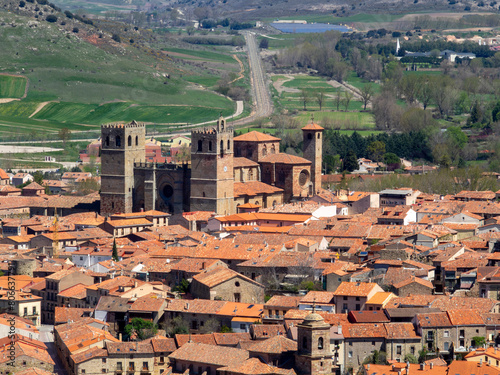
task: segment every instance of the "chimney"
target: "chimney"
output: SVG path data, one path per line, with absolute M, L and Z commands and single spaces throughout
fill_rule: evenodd
M 392 371 L 395 371 L 395 366 L 393 363 L 392 367 Z
M 434 364 L 433 362 L 430 362 L 430 368 L 432 371 Z
M 482 367 L 482 361 L 483 363 L 482 357 L 479 362 L 479 365 L 477 366 Z
M 342 335 L 342 326 L 340 325 L 338 325 L 338 328 L 337 333 L 341 335 Z
M 370 370 L 370 364 L 368 363 L 366 367 L 367 370 Z
M 420 365 L 420 369 L 421 371 L 425 371 L 425 363 L 421 363 Z
M 134 280 L 134 288 L 137 288 L 138 285 L 137 280 Z

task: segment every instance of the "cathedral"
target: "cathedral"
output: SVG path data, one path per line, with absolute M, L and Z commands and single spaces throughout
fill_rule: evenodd
M 280 139 L 266 134 L 254 131 L 234 137 L 234 130 L 221 116 L 215 126 L 191 131 L 191 166 L 146 162 L 145 125 L 134 122 L 120 125 L 102 125 L 101 130 L 101 215 L 157 210 L 175 214 L 190 211 L 213 211 L 220 215 L 236 214 L 238 207 L 266 207 L 312 196 L 321 189 L 321 177 L 323 129 L 312 121 L 303 128 L 303 157 L 278 152 Z

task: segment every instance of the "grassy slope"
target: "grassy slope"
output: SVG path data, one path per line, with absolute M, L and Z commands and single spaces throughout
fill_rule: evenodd
M 20 98 L 24 95 L 27 82 L 27 79 L 23 77 L 19 77 L 6 75 L 0 75 L 0 98 Z
M 158 61 L 135 50 L 131 52 L 124 50 L 122 56 L 106 52 L 83 40 L 73 33 L 61 35 L 56 25 L 41 21 L 33 29 L 28 26 L 30 19 L 0 11 L 0 21 L 5 22 L 0 28 L 0 61 L 0 72 L 15 74 L 24 72 L 30 83 L 27 98 L 19 102 L 0 104 L 0 138 L 8 132 L 8 127 L 19 123 L 19 132 L 44 131 L 55 131 L 65 126 L 73 130 L 82 130 L 81 123 L 97 126 L 104 122 L 136 120 L 140 121 L 168 123 L 175 122 L 184 123 L 212 120 L 222 111 L 223 115 L 231 115 L 234 110 L 234 103 L 225 98 L 210 92 L 199 90 L 182 78 L 182 74 L 174 68 L 174 62 L 170 62 L 171 69 L 160 71 L 154 69 Z M 0 91 L 0 97 L 22 96 L 24 89 L 21 84 L 22 78 L 13 82 Z M 28 118 L 41 101 L 61 101 L 50 104 L 31 119 Z M 219 62 L 234 61 L 232 57 L 225 55 Z M 164 78 L 163 73 L 170 73 L 170 79 Z M 13 21 L 17 27 L 9 26 Z M 115 101 L 126 102 L 106 104 Z M 6 76 L 0 76 L 4 81 Z

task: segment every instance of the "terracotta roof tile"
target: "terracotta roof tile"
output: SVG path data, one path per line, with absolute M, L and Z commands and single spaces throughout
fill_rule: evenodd
M 179 348 L 189 342 L 206 344 L 207 345 L 217 345 L 213 334 L 177 334 L 176 333 L 175 338 L 177 345 Z
M 375 288 L 379 286 L 375 283 L 353 282 L 342 282 L 339 286 L 334 293 L 335 296 L 356 296 L 365 297 Z
M 228 366 L 241 364 L 244 361 L 250 357 L 248 351 L 230 347 L 210 345 L 199 343 L 187 343 L 171 354 L 169 357 L 175 360 L 184 360 L 193 363 L 197 363 L 210 364 L 218 366 Z
M 278 153 L 276 154 L 270 154 L 264 157 L 260 161 L 260 163 L 282 164 L 286 164 L 301 165 L 311 164 L 311 161 L 301 157 L 287 154 L 283 153 Z
M 255 131 L 251 131 L 235 137 L 232 139 L 236 142 L 241 141 L 250 141 L 263 142 L 267 142 L 271 141 L 273 142 L 280 141 L 281 139 L 261 132 Z

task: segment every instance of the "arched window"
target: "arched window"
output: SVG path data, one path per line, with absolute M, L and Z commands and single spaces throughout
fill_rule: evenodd
M 132 146 L 132 138 L 129 134 L 128 139 L 128 146 Z
M 221 130 L 224 130 L 225 121 L 223 120 L 222 119 L 220 123 L 221 125 Z
M 202 140 L 198 140 L 198 151 L 202 151 L 202 144 L 203 144 Z
M 212 151 L 212 143 L 213 142 L 209 141 L 209 146 L 208 147 L 209 151 Z
M 203 192 L 202 195 L 204 198 L 206 196 L 205 192 Z
M 321 337 L 319 337 L 318 342 L 318 349 L 323 349 L 323 338 Z
M 222 156 L 224 149 L 223 150 L 224 143 L 223 145 L 223 140 L 221 140 L 220 143 L 220 153 Z
M 115 141 L 115 143 L 116 147 L 121 147 L 121 140 L 120 136 L 116 136 Z
M 227 150 L 230 150 L 231 149 L 230 144 L 230 140 L 228 140 L 227 143 Z
M 302 344 L 303 349 L 307 349 L 307 337 L 303 337 Z
M 271 154 L 275 154 L 276 152 L 275 146 L 274 143 L 271 147 Z
M 267 154 L 267 147 L 268 146 L 264 145 L 262 151 L 263 156 L 266 156 Z
M 106 139 L 105 143 L 107 147 L 108 146 L 109 146 L 110 143 L 109 136 L 107 136 Z
M 310 141 L 312 138 L 312 134 L 310 133 L 308 133 L 307 137 Z
M 318 132 L 317 138 L 320 139 L 321 138 L 321 134 L 319 133 Z
M 135 145 L 138 146 L 138 136 L 136 136 L 135 141 Z

